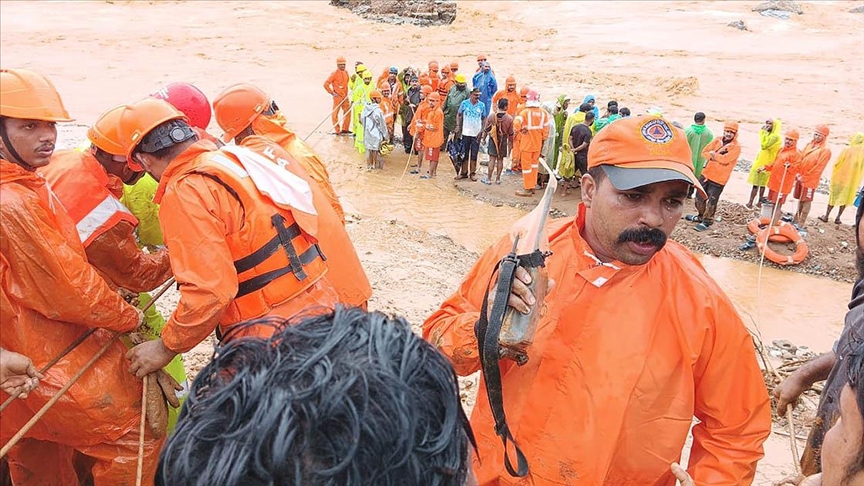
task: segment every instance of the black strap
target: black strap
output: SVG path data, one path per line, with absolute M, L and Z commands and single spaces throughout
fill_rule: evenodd
M 285 218 L 279 214 L 274 214 L 271 218 L 272 225 L 276 229 L 279 239 L 288 259 L 291 270 L 298 281 L 306 280 L 307 276 L 303 268 L 303 264 L 300 260 L 293 245 L 291 233 L 285 225 Z
M 287 274 L 292 273 L 297 276 L 291 265 L 264 273 L 239 283 L 238 286 L 238 291 L 235 298 L 241 297 L 262 288 L 274 280 Z M 309 248 L 303 253 L 296 258 L 301 265 L 309 265 L 317 258 L 325 258 L 317 243 Z M 305 271 L 302 278 L 298 278 L 298 281 L 303 281 L 306 277 Z M 293 244 L 290 249 L 293 253 Z
M 234 265 L 237 272 L 239 274 L 251 269 L 262 263 L 276 252 L 282 245 L 281 235 L 277 234 L 273 238 L 260 248 L 247 256 L 235 261 Z M 291 240 L 302 234 L 298 224 L 294 223 L 286 228 L 286 233 Z
M 493 270 L 493 277 L 498 273 L 498 282 L 496 286 L 494 302 L 488 319 L 488 298 L 491 280 L 487 286 L 482 305 L 479 319 L 475 328 L 487 395 L 495 423 L 495 432 L 502 440 L 504 448 L 504 460 L 506 469 L 512 477 L 526 477 L 529 471 L 528 461 L 515 441 L 507 425 L 503 402 L 503 396 L 499 360 L 499 337 L 508 305 L 508 301 L 519 260 L 515 253 L 519 238 L 517 237 L 511 252 L 497 264 Z M 516 456 L 517 469 L 513 467 L 507 448 L 508 442 L 512 443 Z
M 552 254 L 549 252 L 543 252 L 538 249 L 528 254 L 522 255 L 518 255 L 517 257 L 520 266 L 527 268 L 545 267 L 545 259 Z

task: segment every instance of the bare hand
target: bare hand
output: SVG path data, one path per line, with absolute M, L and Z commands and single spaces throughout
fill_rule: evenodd
M 777 415 L 782 417 L 786 415 L 787 410 L 787 406 L 791 404 L 794 407 L 800 396 L 808 387 L 793 375 L 785 379 L 773 389 L 772 394 L 777 400 Z
M 130 368 L 130 372 L 140 379 L 146 375 L 162 368 L 169 364 L 176 354 L 165 347 L 161 339 L 156 339 L 135 346 L 126 353 L 125 357 L 131 361 Z
M 684 468 L 683 468 L 676 462 L 671 463 L 671 470 L 673 474 L 676 478 L 681 486 L 696 486 L 693 480 Z
M 18 398 L 26 398 L 28 394 L 38 386 L 40 379 L 45 378 L 36 369 L 29 358 L 20 354 L 0 348 L 0 390 L 10 395 L 14 395 L 19 393 Z
M 774 483 L 774 486 L 799 486 L 806 478 L 802 475 L 797 473 L 786 477 L 777 482 Z
M 528 287 L 532 280 L 530 275 L 526 269 L 520 266 L 517 266 L 510 294 L 508 300 L 508 305 L 523 314 L 528 314 L 531 308 L 536 302 L 536 298 Z M 497 285 L 497 279 L 495 284 L 488 294 L 488 307 L 489 317 L 491 317 L 491 310 L 494 305 L 495 293 Z M 554 287 L 555 282 L 550 279 L 547 285 L 547 294 Z

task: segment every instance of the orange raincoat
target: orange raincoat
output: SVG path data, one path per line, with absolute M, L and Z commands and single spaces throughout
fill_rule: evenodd
M 508 92 L 505 87 L 505 89 L 500 90 L 493 95 L 491 110 L 494 112 L 497 108 L 498 99 L 504 98 L 508 99 L 509 103 L 507 109 L 507 113 L 514 117 L 521 111 L 520 107 L 522 101 L 521 97 L 516 90 Z M 521 108 L 524 109 L 524 105 Z
M 737 163 L 741 153 L 741 148 L 737 140 L 738 134 L 736 128 L 734 140 L 723 146 L 723 136 L 717 137 L 703 149 L 702 155 L 706 160 L 706 164 L 703 169 L 702 176 L 708 180 L 723 186 L 727 183 Z M 727 149 L 725 154 L 719 153 L 721 147 Z M 711 158 L 708 153 L 714 151 L 715 155 Z
M 549 128 L 552 121 L 551 115 L 541 108 L 536 106 L 523 109 L 514 120 L 513 128 L 515 132 L 520 133 L 519 144 L 520 160 L 524 189 L 530 190 L 536 187 L 540 153 L 545 142 L 549 135 Z M 520 132 L 523 128 L 528 131 L 524 133 Z
M 0 347 L 29 356 L 38 370 L 93 326 L 119 332 L 133 331 L 138 322 L 137 311 L 112 290 L 89 264 L 74 224 L 41 177 L 5 160 L 0 160 L 0 330 Z M 141 381 L 129 374 L 125 346 L 117 340 L 107 351 L 36 424 L 10 454 L 10 464 L 15 484 L 47 484 L 75 478 L 71 462 L 73 448 L 96 459 L 93 474 L 96 485 L 122 484 L 135 477 L 140 416 Z M 0 441 L 5 444 L 113 335 L 100 329 L 47 371 L 38 388 L 25 399 L 14 400 L 0 418 Z M 145 482 L 153 482 L 159 443 L 147 431 L 145 439 Z M 0 392 L 0 401 L 8 397 Z
M 110 284 L 135 292 L 150 291 L 165 282 L 172 275 L 167 251 L 160 251 L 154 254 L 144 253 L 138 248 L 134 232 L 138 221 L 119 200 L 122 196 L 123 184 L 117 177 L 107 173 L 90 151 L 62 150 L 54 153 L 50 164 L 40 170 L 75 224 L 89 261 Z
M 769 177 L 767 186 L 769 190 L 782 195 L 788 195 L 791 191 L 799 168 L 801 153 L 796 146 L 789 148 L 783 147 L 777 155 L 773 163 L 766 166 L 764 170 L 773 174 Z M 786 139 L 790 137 L 790 131 L 785 134 Z M 794 137 L 797 143 L 798 137 L 796 131 Z M 785 164 L 789 164 L 788 169 Z
M 334 127 L 334 131 L 338 133 L 348 131 L 351 118 L 351 104 L 348 95 L 348 87 L 349 77 L 347 71 L 337 69 L 324 81 L 323 86 L 325 90 L 331 95 L 332 99 L 331 121 Z
M 284 124 L 260 115 L 252 121 L 252 127 L 255 133 L 270 139 L 285 149 L 297 162 L 301 164 L 309 175 L 319 186 L 327 197 L 340 219 L 344 222 L 344 212 L 335 190 L 330 183 L 329 174 L 325 164 L 309 146 Z
M 811 141 L 802 152 L 802 158 L 799 166 L 800 168 L 801 184 L 804 188 L 811 189 L 816 189 L 819 185 L 823 173 L 831 157 L 831 151 L 825 145 L 825 139 L 821 143 L 817 144 Z
M 217 333 L 232 338 L 248 335 L 269 336 L 274 329 L 260 326 L 228 334 L 238 322 L 264 316 L 292 317 L 305 309 L 332 309 L 338 300 L 337 292 L 324 276 L 327 271 L 319 256 L 302 267 L 309 275 L 299 282 L 294 273 L 284 274 L 238 298 L 241 282 L 238 267 L 266 246 L 262 240 L 271 241 L 277 236 L 272 224 L 260 224 L 275 215 L 283 215 L 288 231 L 297 224 L 300 238 L 291 237 L 292 244 L 314 238 L 318 230 L 316 216 L 285 209 L 250 187 L 251 181 L 238 172 L 239 164 L 230 160 L 234 157 L 218 149 L 209 141 L 199 141 L 177 156 L 162 175 L 154 202 L 160 205 L 159 216 L 166 244 L 171 252 L 171 265 L 181 293 L 179 305 L 162 330 L 162 341 L 168 349 L 177 353 L 186 352 L 202 341 L 218 327 Z M 243 283 L 250 283 L 274 266 L 287 267 L 285 252 L 268 253 L 267 259 L 241 272 L 245 275 L 253 274 L 254 278 L 244 277 Z M 308 253 L 300 246 L 296 251 L 298 255 Z M 226 163 L 211 160 L 219 155 Z
M 240 145 L 254 151 L 281 165 L 287 170 L 309 182 L 313 192 L 314 204 L 318 214 L 318 233 L 317 238 L 324 254 L 326 255 L 329 269 L 326 278 L 332 283 L 339 295 L 340 302 L 364 308 L 373 291 L 348 234 L 334 210 L 329 206 L 327 197 L 298 162 L 275 142 L 260 136 L 251 136 L 244 139 Z
M 496 434 L 483 378 L 470 422 L 479 446 L 474 465 L 480 485 L 519 484 L 548 485 L 558 484 L 675 486 L 669 463 L 678 461 L 694 415 L 702 421 L 694 426 L 689 471 L 696 484 L 729 485 L 750 484 L 772 423 L 769 401 L 750 337 L 732 304 L 689 251 L 672 240 L 644 266 L 629 266 L 619 262 L 600 264 L 580 233 L 584 229 L 585 207 L 581 204 L 577 218 L 556 220 L 547 225 L 552 256 L 546 261 L 549 278 L 557 282 L 545 300 L 533 345 L 528 348 L 529 361 L 521 368 L 511 361 L 501 361 L 504 406 L 511 431 L 530 464 L 530 476 L 526 481 L 509 477 L 503 465 L 502 441 Z M 458 290 L 423 325 L 423 336 L 449 357 L 460 375 L 468 375 L 481 369 L 474 328 L 494 265 L 511 249 L 512 242 L 508 236 L 489 249 L 471 270 Z
M 412 136 L 417 137 L 422 136 L 424 129 L 426 116 L 430 109 L 429 103 L 424 100 L 418 105 L 414 115 L 413 122 L 409 130 Z
M 423 147 L 440 147 L 444 142 L 444 135 L 443 131 L 444 119 L 444 115 L 439 105 L 432 109 L 431 108 L 424 114 L 423 125 Z M 418 108 L 418 113 L 421 111 Z

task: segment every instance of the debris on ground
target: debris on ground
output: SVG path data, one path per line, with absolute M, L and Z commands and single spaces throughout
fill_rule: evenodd
M 334 6 L 348 8 L 354 13 L 367 19 L 395 25 L 408 24 L 423 26 L 451 24 L 456 19 L 457 6 L 455 1 L 449 0 L 331 0 L 330 4 Z
M 739 20 L 728 23 L 727 26 L 736 28 L 736 29 L 744 31 L 750 31 L 750 29 L 748 28 L 743 20 Z
M 766 16 L 766 12 L 781 12 L 794 13 L 801 16 L 804 12 L 798 2 L 785 0 L 772 0 L 759 4 L 751 10 Z M 769 17 L 774 15 L 768 14 Z

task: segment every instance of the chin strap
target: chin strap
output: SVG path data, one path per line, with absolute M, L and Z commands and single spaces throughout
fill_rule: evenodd
M 33 167 L 23 161 L 22 157 L 20 155 L 15 149 L 11 142 L 5 129 L 5 118 L 0 119 L 0 138 L 3 142 L 6 149 L 13 160 L 7 160 L 21 166 L 27 170 L 33 170 Z M 1 152 L 0 154 L 0 158 L 5 158 Z

